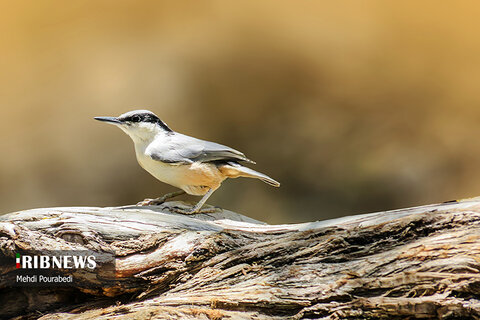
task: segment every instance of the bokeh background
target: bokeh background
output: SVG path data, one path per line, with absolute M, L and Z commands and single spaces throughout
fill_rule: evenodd
M 136 163 L 131 140 L 117 128 L 94 121 L 93 116 L 117 115 L 133 109 L 146 108 L 155 112 L 176 131 L 228 145 L 240 150 L 258 163 L 254 168 L 283 182 L 279 189 L 248 179 L 228 180 L 208 202 L 272 223 L 299 222 L 423 204 L 480 195 L 480 7 L 476 1 L 443 2 L 431 1 L 155 1 L 45 1 L 0 1 L 0 212 L 47 206 L 109 206 L 129 204 L 175 190 L 154 179 Z

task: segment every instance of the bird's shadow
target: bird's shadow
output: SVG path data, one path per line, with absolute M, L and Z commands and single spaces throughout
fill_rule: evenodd
M 265 222 L 259 221 L 238 213 L 225 209 L 219 207 L 206 204 L 198 213 L 192 214 L 186 214 L 182 212 L 192 208 L 195 204 L 183 201 L 168 201 L 157 205 L 127 205 L 114 208 L 116 209 L 141 211 L 181 216 L 206 221 L 224 220 L 226 219 L 236 221 L 258 224 L 265 224 Z

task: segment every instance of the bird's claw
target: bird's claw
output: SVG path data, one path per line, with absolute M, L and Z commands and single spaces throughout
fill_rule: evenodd
M 143 201 L 137 203 L 137 206 L 145 206 L 158 205 L 162 204 L 168 200 L 176 197 L 180 195 L 185 194 L 185 191 L 181 190 L 173 192 L 169 193 L 168 193 L 160 197 L 153 199 L 148 198 L 143 200 Z
M 147 198 L 148 199 L 144 199 L 144 200 L 137 203 L 137 206 L 146 206 L 159 205 L 165 202 L 164 200 L 155 199 L 151 199 Z

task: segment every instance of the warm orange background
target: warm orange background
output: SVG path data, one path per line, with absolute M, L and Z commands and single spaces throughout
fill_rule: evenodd
M 271 223 L 315 220 L 350 214 L 409 206 L 480 195 L 480 12 L 478 2 L 398 1 L 380 1 L 167 1 L 2 1 L 0 7 L 0 212 L 44 206 L 107 206 L 133 203 L 146 197 L 153 197 L 174 189 L 157 181 L 137 165 L 130 139 L 118 129 L 93 121 L 92 116 L 115 115 L 137 108 L 152 109 L 176 131 L 229 145 L 244 152 L 258 163 L 254 168 L 282 182 L 280 190 L 250 179 L 229 180 L 210 198 L 209 202 Z

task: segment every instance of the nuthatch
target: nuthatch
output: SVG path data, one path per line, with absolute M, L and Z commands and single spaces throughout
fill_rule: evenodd
M 242 165 L 241 162 L 255 164 L 239 151 L 223 145 L 195 138 L 175 132 L 153 113 L 147 110 L 137 110 L 125 113 L 118 117 L 96 117 L 94 119 L 116 125 L 126 133 L 133 140 L 137 159 L 142 168 L 159 180 L 183 190 L 143 203 L 147 206 L 160 203 L 171 197 L 185 193 L 204 197 L 190 210 L 176 210 L 182 213 L 189 214 L 198 213 L 207 200 L 226 178 L 246 177 L 259 179 L 272 186 L 279 187 L 280 183 L 264 174 L 260 173 Z

